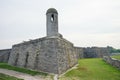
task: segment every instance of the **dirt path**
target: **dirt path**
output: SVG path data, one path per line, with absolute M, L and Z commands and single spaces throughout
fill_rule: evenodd
M 4 69 L 0 69 L 0 73 L 6 74 L 12 76 L 26 80 L 52 80 L 50 78 L 46 78 L 39 75 L 35 76 L 31 76 L 31 75 L 19 72 L 18 72 L 11 70 Z

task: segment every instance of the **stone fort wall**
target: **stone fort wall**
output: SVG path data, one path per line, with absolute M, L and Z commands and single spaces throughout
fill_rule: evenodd
M 12 48 L 10 57 L 8 63 L 11 65 L 21 67 L 32 69 L 40 71 L 48 72 L 58 74 L 60 74 L 64 72 L 68 69 L 75 65 L 76 63 L 77 65 L 77 61 L 78 61 L 76 57 L 77 53 L 76 55 L 75 49 L 73 45 L 73 44 L 66 40 L 62 38 L 58 38 L 54 37 L 53 38 L 43 37 L 45 38 L 41 38 L 39 39 L 33 40 L 19 44 L 13 46 Z
M 12 49 L 2 49 L 4 50 L 0 50 L 0 62 L 8 62 L 9 57 L 11 50 Z
M 84 48 L 80 47 L 76 47 L 77 53 L 79 58 L 102 58 L 104 56 L 108 56 L 109 54 L 109 49 L 106 47 L 90 47 Z
M 84 51 L 82 47 L 75 47 L 75 50 L 77 55 L 77 59 L 85 58 L 84 57 Z
M 76 64 L 77 64 L 79 58 L 103 57 L 104 56 L 109 54 L 107 53 L 109 53 L 107 48 L 95 47 L 81 48 L 83 47 L 74 47 L 74 45 L 72 43 L 61 37 L 44 37 L 39 39 L 33 40 L 26 42 L 14 45 L 13 45 L 12 49 L 0 50 L 0 62 L 7 62 L 11 65 L 21 67 L 35 70 L 40 71 L 48 72 L 58 74 L 60 74 L 64 72 Z M 11 51 L 11 55 L 10 53 Z M 8 60 L 9 58 L 9 62 Z
M 113 66 L 114 66 L 120 69 L 120 60 L 115 59 L 110 57 L 111 56 L 104 56 L 103 59 L 105 61 Z

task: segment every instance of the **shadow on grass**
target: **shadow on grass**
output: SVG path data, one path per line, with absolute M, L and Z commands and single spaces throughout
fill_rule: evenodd
M 0 68 L 11 70 L 12 70 L 24 73 L 29 74 L 33 76 L 36 75 L 40 75 L 47 76 L 48 74 L 49 73 L 40 72 L 27 69 L 23 68 L 21 68 L 9 65 L 6 63 L 0 63 Z
M 0 73 L 0 80 L 23 80 L 25 79 L 21 79 L 11 76 Z

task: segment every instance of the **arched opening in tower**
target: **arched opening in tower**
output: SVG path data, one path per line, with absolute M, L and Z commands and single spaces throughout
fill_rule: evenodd
M 54 15 L 52 13 L 51 18 L 52 23 L 54 20 Z

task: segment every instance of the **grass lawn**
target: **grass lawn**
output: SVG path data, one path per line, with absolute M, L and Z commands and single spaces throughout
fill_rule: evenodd
M 102 60 L 103 59 L 97 58 L 93 58 L 89 59 L 80 59 L 79 62 L 79 66 L 78 64 L 77 68 L 67 72 L 67 73 L 60 78 L 60 80 L 120 80 L 120 70 L 116 69 L 118 68 L 113 67 Z
M 114 55 L 116 56 L 111 56 L 112 58 L 119 59 L 120 61 L 120 55 Z
M 19 79 L 15 77 L 7 75 L 0 73 L 0 80 L 22 80 L 24 79 Z
M 29 74 L 33 76 L 36 75 L 40 75 L 47 76 L 49 74 L 46 73 L 35 71 L 23 68 L 21 68 L 9 65 L 6 63 L 0 63 L 0 68 L 11 70 L 17 71 L 20 72 Z

